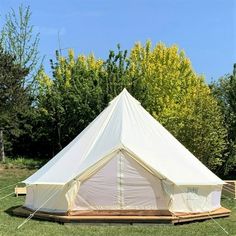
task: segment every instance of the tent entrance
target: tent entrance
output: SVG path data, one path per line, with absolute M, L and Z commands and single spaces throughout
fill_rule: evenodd
M 119 152 L 102 167 L 97 172 L 81 183 L 79 190 L 72 205 L 70 214 L 80 214 L 80 210 L 83 215 L 87 211 L 94 214 L 101 214 L 101 210 L 105 214 L 121 215 L 128 214 L 133 214 L 133 210 L 138 214 L 144 215 L 143 211 L 145 210 L 145 214 L 158 215 L 157 210 L 167 210 L 168 197 L 165 193 L 162 187 L 161 180 L 152 174 L 133 159 L 123 152 Z M 161 215 L 170 213 L 163 211 Z

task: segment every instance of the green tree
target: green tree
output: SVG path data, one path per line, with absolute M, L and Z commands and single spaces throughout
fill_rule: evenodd
M 27 88 L 22 87 L 22 82 L 28 74 L 28 68 L 22 68 L 20 64 L 17 63 L 15 58 L 10 53 L 6 52 L 0 47 L 0 129 L 4 129 L 5 138 L 6 136 L 5 142 L 7 145 L 7 151 L 9 151 L 11 145 L 14 139 L 20 136 L 21 131 L 19 128 L 19 123 L 20 117 L 24 115 L 25 110 L 28 106 L 29 100 Z
M 127 56 L 127 50 L 121 50 L 119 43 L 117 46 L 118 51 L 117 52 L 112 50 L 110 50 L 108 57 L 108 59 L 104 62 L 103 67 L 103 71 L 102 78 L 100 78 L 99 77 L 101 86 L 104 96 L 104 106 L 106 106 L 110 100 L 111 100 L 121 92 L 125 87 L 129 87 L 129 79 L 127 71 L 128 71 L 129 65 L 129 60 Z
M 43 69 L 38 72 L 37 79 L 37 83 L 38 93 L 36 105 L 36 113 L 40 116 L 36 117 L 37 135 L 35 133 L 33 139 L 40 148 L 46 139 L 53 148 L 48 147 L 44 147 L 43 150 L 48 150 L 53 155 L 75 137 L 80 132 L 106 107 L 108 103 L 114 96 L 118 95 L 123 88 L 126 87 L 128 62 L 127 61 L 127 51 L 122 51 L 118 45 L 118 52 L 110 51 L 108 59 L 105 61 L 95 58 L 94 55 L 85 56 L 81 55 L 75 58 L 73 50 L 69 50 L 67 57 L 61 56 L 56 51 L 56 61 L 51 61 L 51 65 L 53 72 L 53 77 L 48 76 Z
M 22 80 L 23 86 L 27 84 L 32 82 L 32 78 L 34 77 L 38 70 L 41 64 L 38 47 L 39 45 L 39 33 L 34 33 L 34 27 L 31 23 L 31 16 L 32 14 L 29 6 L 25 7 L 21 4 L 16 12 L 13 8 L 8 14 L 7 12 L 5 23 L 3 26 L 0 37 L 0 41 L 4 50 L 15 56 L 16 62 L 23 68 L 28 68 L 29 72 L 29 76 Z
M 75 59 L 73 50 L 69 50 L 68 57 L 64 57 L 57 54 L 56 58 L 56 62 L 51 62 L 53 71 L 53 78 L 48 77 L 42 69 L 37 77 L 39 92 L 37 103 L 37 108 L 41 115 L 43 121 L 47 128 L 47 132 L 42 131 L 44 137 L 46 137 L 52 140 L 53 148 L 52 152 L 54 153 L 61 149 L 89 124 L 103 109 L 102 92 L 100 85 L 100 79 L 104 73 L 102 72 L 103 61 L 95 59 L 93 55 L 86 57 L 82 55 L 76 58 Z
M 63 57 L 57 54 L 56 61 L 52 62 L 53 78 L 48 77 L 42 69 L 37 77 L 39 93 L 37 104 L 37 109 L 42 123 L 37 127 L 45 127 L 37 130 L 41 133 L 35 136 L 50 140 L 54 147 L 54 152 L 58 151 L 88 125 L 101 111 L 114 96 L 118 95 L 125 86 L 156 119 L 162 123 L 165 127 L 205 164 L 215 171 L 224 161 L 224 151 L 226 144 L 226 131 L 223 125 L 223 116 L 215 98 L 202 76 L 197 75 L 194 71 L 189 60 L 185 55 L 183 51 L 179 51 L 177 46 L 167 47 L 163 44 L 158 44 L 153 48 L 148 41 L 144 46 L 137 44 L 132 48 L 130 55 L 126 51 L 122 51 L 118 45 L 118 51 L 110 51 L 108 59 L 104 61 L 97 59 L 92 55 L 86 56 L 80 55 L 76 59 L 71 49 L 67 57 Z
M 221 108 L 222 112 L 224 116 L 224 122 L 227 129 L 227 142 L 228 144 L 224 154 L 225 156 L 225 161 L 223 165 L 218 170 L 225 176 L 231 173 L 235 172 L 236 168 L 236 63 L 234 65 L 233 73 L 220 78 L 219 80 L 211 84 L 212 90 Z

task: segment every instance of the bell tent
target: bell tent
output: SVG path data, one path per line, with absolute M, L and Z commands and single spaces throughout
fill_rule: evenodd
M 24 206 L 32 210 L 40 209 L 40 211 L 75 215 L 85 211 L 118 211 L 124 214 L 129 211 L 143 211 L 148 210 L 190 213 L 208 212 L 220 208 L 220 202 L 222 186 L 225 183 L 208 169 L 141 106 L 141 104 L 124 89 L 121 93 L 110 102 L 108 107 L 85 129 L 70 143 L 45 165 L 35 173 L 24 181 L 27 188 L 27 194 Z

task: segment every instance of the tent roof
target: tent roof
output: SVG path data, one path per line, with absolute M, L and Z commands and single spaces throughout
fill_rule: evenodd
M 125 88 L 121 93 L 110 102 L 108 107 L 85 129 L 70 143 L 45 165 L 34 174 L 23 182 L 29 184 L 64 184 L 70 181 L 84 173 L 91 167 L 100 162 L 110 153 L 119 149 L 124 149 L 154 171 L 164 178 L 166 178 L 177 185 L 212 185 L 223 184 L 224 182 L 214 174 L 206 167 L 192 154 L 143 108 L 137 100 L 130 95 Z

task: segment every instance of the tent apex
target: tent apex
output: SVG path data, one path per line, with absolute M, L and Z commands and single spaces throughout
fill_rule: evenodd
M 124 87 L 120 94 L 123 95 L 123 94 L 127 94 L 128 93 L 129 94 L 128 90 L 125 88 Z

